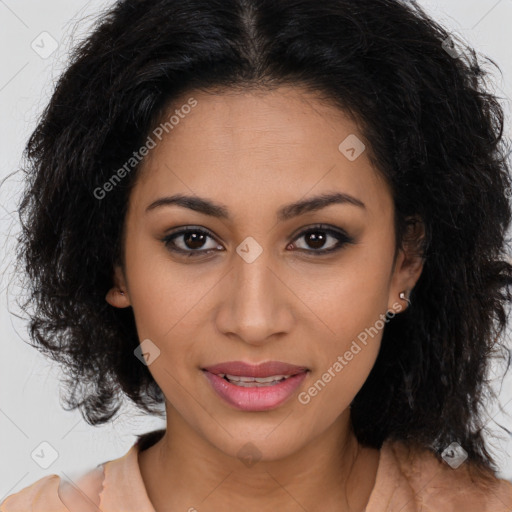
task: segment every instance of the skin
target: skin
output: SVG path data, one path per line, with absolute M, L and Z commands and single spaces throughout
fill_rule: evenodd
M 295 511 L 364 511 L 375 482 L 380 451 L 359 445 L 350 424 L 350 404 L 365 381 L 378 355 L 382 330 L 307 404 L 298 402 L 297 394 L 308 389 L 347 351 L 358 335 L 389 311 L 405 310 L 407 302 L 399 298 L 400 291 L 410 293 L 422 271 L 422 260 L 415 254 L 401 249 L 393 266 L 395 239 L 391 191 L 369 161 L 368 149 L 352 162 L 337 147 L 351 133 L 363 140 L 357 125 L 341 111 L 298 87 L 284 86 L 269 92 L 197 92 L 183 96 L 181 106 L 192 95 L 199 103 L 151 152 L 131 194 L 125 225 L 124 266 L 115 268 L 115 284 L 106 297 L 113 307 L 132 307 L 140 340 L 150 339 L 161 353 L 148 367 L 166 397 L 167 431 L 162 440 L 139 454 L 139 466 L 149 497 L 157 512 L 196 510 Z M 271 359 L 308 367 L 310 371 L 295 396 L 271 411 L 243 412 L 224 402 L 213 390 L 200 368 L 233 359 L 256 364 Z M 365 209 L 349 203 L 337 204 L 278 223 L 277 212 L 283 205 L 333 190 L 351 195 L 364 203 Z M 219 219 L 172 204 L 145 211 L 153 201 L 178 193 L 205 197 L 228 208 L 231 220 Z M 162 240 L 171 229 L 190 227 L 209 230 L 213 236 L 198 242 L 181 235 L 174 242 L 188 252 L 221 249 L 191 258 L 172 253 Z M 319 250 L 337 245 L 337 239 L 324 231 L 325 243 L 313 243 L 304 230 L 319 222 L 344 231 L 355 240 L 327 256 L 318 255 Z M 251 264 L 239 256 L 235 249 L 250 235 L 264 250 Z M 236 454 L 250 441 L 262 457 L 248 468 Z

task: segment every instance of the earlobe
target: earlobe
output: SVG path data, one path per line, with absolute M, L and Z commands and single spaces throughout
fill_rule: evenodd
M 406 232 L 400 253 L 395 266 L 393 284 L 390 291 L 391 293 L 390 300 L 395 300 L 398 294 L 403 311 L 411 306 L 410 295 L 413 289 L 421 275 L 424 263 L 423 250 L 423 243 L 425 239 L 425 229 L 422 220 L 417 217 L 409 219 L 407 234 Z
M 130 306 L 130 302 L 128 294 L 126 290 L 126 285 L 124 276 L 121 268 L 117 266 L 114 272 L 114 284 L 112 288 L 108 291 L 105 298 L 108 303 L 114 307 L 120 308 L 124 308 Z
M 116 287 L 112 287 L 107 293 L 105 298 L 108 303 L 113 306 L 119 308 L 124 308 L 130 306 L 130 302 L 126 293 Z

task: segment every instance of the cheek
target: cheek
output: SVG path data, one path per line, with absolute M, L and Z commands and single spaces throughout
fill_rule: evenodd
M 358 342 L 353 345 L 349 343 L 346 351 L 334 351 L 329 358 L 329 363 L 312 374 L 307 387 L 297 395 L 298 404 L 303 413 L 302 417 L 307 418 L 311 429 L 319 432 L 323 430 L 326 424 L 332 424 L 343 412 L 347 410 L 366 380 L 375 362 L 378 353 L 379 345 L 376 337 L 373 342 L 365 346 Z M 350 353 L 350 359 L 346 356 Z
M 315 345 L 322 349 L 318 351 L 319 359 L 318 373 L 330 372 L 331 376 L 336 373 L 336 378 L 330 379 L 336 383 L 330 387 L 343 387 L 352 381 L 357 388 L 364 382 L 376 359 L 380 346 L 383 331 L 387 322 L 385 315 L 387 306 L 384 286 L 372 288 L 362 287 L 357 283 L 344 281 L 343 283 L 339 282 L 331 301 L 324 300 L 320 308 L 322 319 L 326 327 L 321 331 L 325 334 L 318 336 Z M 324 378 L 329 381 L 329 374 Z M 346 389 L 350 393 L 351 386 Z
M 317 383 L 311 391 L 312 395 L 317 394 L 319 399 L 314 399 L 318 405 L 325 400 L 331 400 L 341 406 L 348 406 L 365 381 L 373 366 L 378 354 L 383 332 L 388 320 L 385 315 L 387 310 L 392 257 L 391 246 L 387 250 L 378 251 L 386 242 L 381 240 L 380 244 L 361 246 L 344 259 L 328 276 L 314 280 L 316 292 L 309 295 L 309 306 L 317 315 L 314 325 L 310 323 L 310 335 L 316 348 L 317 364 L 313 377 Z
M 301 278 L 299 294 L 304 297 L 304 301 L 317 316 L 317 323 L 323 338 L 329 340 L 329 345 L 342 349 L 345 344 L 365 329 L 373 326 L 387 310 L 391 276 L 392 254 L 388 251 L 380 251 L 369 246 L 354 248 L 327 272 L 323 269 L 316 270 Z
M 383 329 L 387 323 L 380 318 L 380 311 L 372 304 L 366 303 L 364 309 L 358 308 L 352 304 L 348 307 L 336 309 L 337 314 L 328 320 L 334 332 L 321 337 L 316 342 L 315 363 L 309 384 L 298 397 L 299 402 L 317 427 L 321 428 L 323 424 L 332 422 L 348 407 L 365 382 L 378 356 Z
M 193 273 L 194 264 L 188 271 L 186 265 L 181 265 L 172 260 L 162 248 L 162 243 L 141 235 L 138 241 L 133 235 L 126 245 L 126 272 L 131 304 L 133 309 L 140 340 L 147 338 L 154 339 L 156 343 L 164 343 L 173 336 L 174 332 L 179 328 L 183 329 L 195 317 L 193 313 L 212 286 L 207 276 L 203 279 L 197 272 Z

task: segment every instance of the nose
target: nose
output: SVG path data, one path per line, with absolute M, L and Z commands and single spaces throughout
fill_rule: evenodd
M 293 302 L 298 300 L 290 289 L 283 271 L 280 266 L 271 261 L 268 251 L 263 251 L 257 258 L 251 261 L 237 255 L 233 259 L 233 267 L 223 284 L 222 303 L 217 313 L 217 327 L 224 335 L 235 338 L 252 345 L 264 345 L 279 336 L 290 332 L 294 325 Z

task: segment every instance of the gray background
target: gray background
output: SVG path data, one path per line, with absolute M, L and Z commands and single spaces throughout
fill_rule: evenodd
M 20 175 L 14 175 L 0 189 L 0 335 L 3 356 L 0 363 L 0 499 L 27 486 L 43 476 L 54 473 L 74 479 L 97 464 L 124 455 L 135 440 L 136 434 L 164 426 L 163 420 L 142 416 L 127 402 L 120 416 L 108 426 L 93 428 L 84 422 L 78 412 L 65 412 L 59 404 L 59 369 L 22 341 L 27 338 L 26 326 L 9 311 L 16 311 L 11 298 L 19 292 L 13 287 L 8 287 L 14 256 L 14 240 L 18 230 L 17 217 L 13 214 L 20 188 Z M 18 168 L 23 147 L 50 95 L 56 79 L 65 68 L 68 49 L 73 42 L 82 38 L 100 11 L 113 2 L 94 0 L 89 1 L 49 0 L 38 2 L 31 0 L 0 0 L 0 141 L 1 147 L 0 180 Z M 425 0 L 420 2 L 438 20 L 481 52 L 493 58 L 502 70 L 503 76 L 494 71 L 494 83 L 489 86 L 502 97 L 508 118 L 506 136 L 510 137 L 510 112 L 512 92 L 512 37 L 510 29 L 512 18 L 512 0 L 449 0 L 442 2 Z M 512 430 L 512 419 L 499 410 L 498 404 L 489 405 L 489 430 L 501 438 L 493 439 L 491 449 L 500 462 L 500 476 L 512 480 L 512 438 L 496 427 L 496 421 Z M 502 367 L 495 366 L 496 387 L 504 412 L 512 413 L 512 371 L 501 383 Z M 42 448 L 49 463 L 54 449 L 57 457 L 47 469 L 39 466 L 32 452 L 41 453 Z M 52 50 L 51 44 L 59 45 L 50 56 L 43 54 Z

